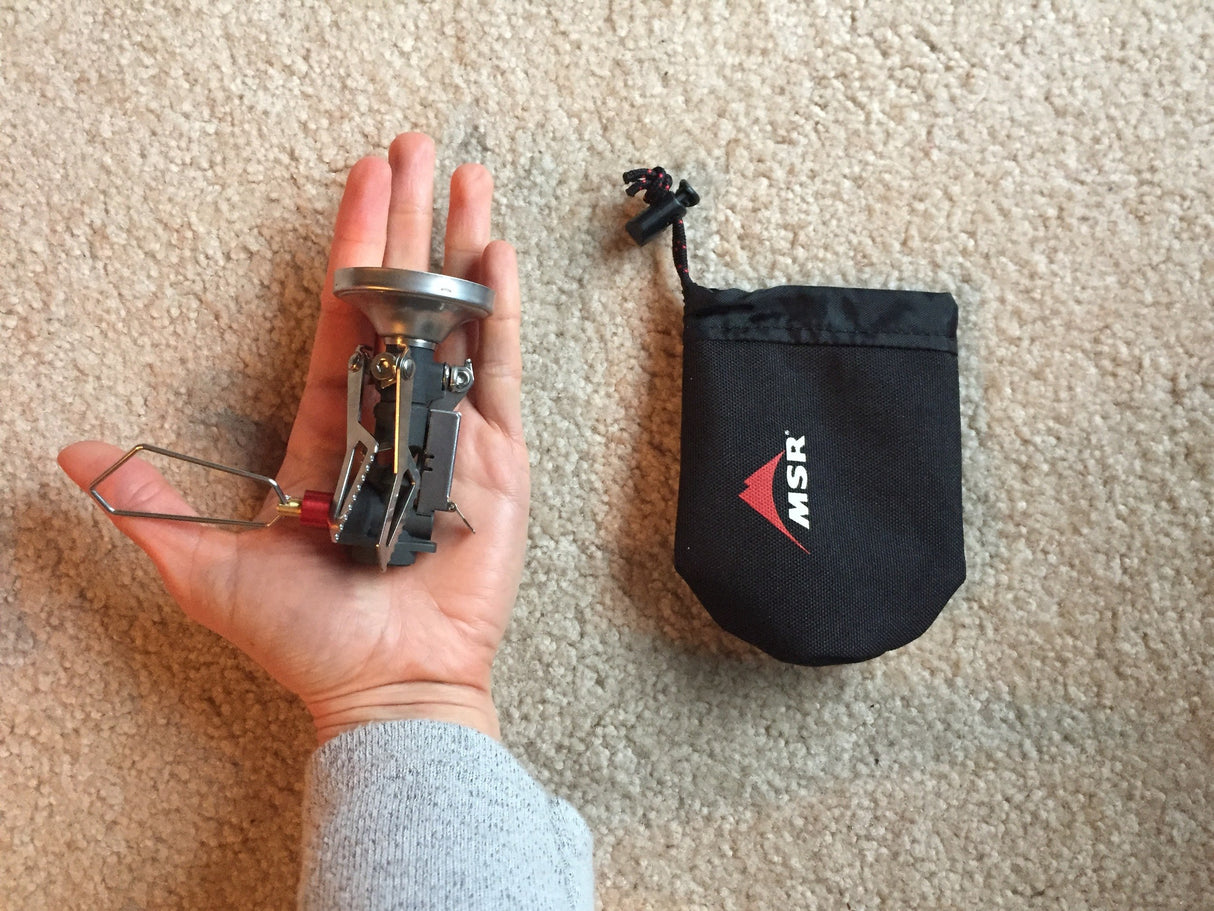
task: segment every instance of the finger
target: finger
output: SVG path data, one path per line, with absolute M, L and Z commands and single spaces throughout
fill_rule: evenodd
M 449 210 L 445 235 L 443 273 L 460 278 L 471 278 L 490 239 L 490 223 L 493 180 L 488 170 L 477 164 L 463 164 L 455 171 L 451 180 Z
M 288 483 L 307 475 L 310 467 L 317 466 L 322 473 L 344 456 L 347 360 L 359 345 L 373 345 L 376 335 L 359 310 L 337 298 L 332 292 L 334 271 L 342 268 L 382 264 L 386 239 L 386 222 L 391 186 L 391 171 L 385 159 L 363 158 L 350 171 L 337 216 L 326 281 L 306 385 L 301 399 L 280 478 Z
M 389 157 L 391 168 L 391 197 L 387 220 L 387 241 L 381 264 L 386 267 L 425 271 L 429 269 L 433 204 L 433 185 L 436 153 L 433 141 L 427 136 L 417 133 L 406 133 L 398 136 L 390 146 Z
M 483 417 L 519 441 L 523 439 L 520 398 L 521 394 L 522 364 L 520 346 L 520 299 L 516 252 L 507 242 L 494 241 L 485 248 L 480 267 L 481 280 L 495 291 L 494 312 L 477 327 L 479 335 L 476 355 L 476 381 L 472 391 L 476 407 Z
M 227 536 L 222 532 L 196 524 L 152 519 L 109 516 L 115 526 L 149 555 L 171 588 L 182 580 L 186 572 L 213 561 Z M 139 458 L 132 458 L 102 483 L 97 491 L 116 509 L 177 515 L 197 515 L 190 506 L 151 464 Z M 122 457 L 123 451 L 108 444 L 90 441 L 73 444 L 59 453 L 58 462 L 65 473 L 83 490 L 87 491 L 95 479 Z

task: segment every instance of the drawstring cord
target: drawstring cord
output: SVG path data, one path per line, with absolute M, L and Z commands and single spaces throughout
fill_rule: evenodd
M 631 169 L 623 175 L 627 194 L 634 197 L 643 192 L 643 200 L 649 207 L 627 223 L 627 230 L 639 246 L 646 244 L 668 226 L 672 226 L 672 253 L 675 266 L 684 287 L 690 283 L 686 237 L 683 219 L 687 209 L 699 203 L 700 197 L 685 179 L 681 181 L 677 190 L 672 190 L 673 179 L 662 167 Z

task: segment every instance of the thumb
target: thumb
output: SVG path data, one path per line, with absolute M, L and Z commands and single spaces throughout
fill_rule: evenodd
M 223 532 L 194 523 L 110 515 L 113 524 L 150 556 L 174 596 L 185 587 L 187 574 L 213 562 L 228 535 Z M 141 459 L 132 457 L 98 487 L 98 492 L 114 509 L 172 515 L 193 515 L 197 514 L 156 468 Z M 89 441 L 72 444 L 59 453 L 58 462 L 63 471 L 83 490 L 87 490 L 100 475 L 122 458 L 124 451 L 110 444 Z

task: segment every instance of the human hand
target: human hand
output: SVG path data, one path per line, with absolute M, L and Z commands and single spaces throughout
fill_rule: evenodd
M 280 522 L 269 528 L 236 533 L 200 524 L 114 517 L 114 524 L 151 557 L 168 590 L 187 615 L 234 643 L 307 704 L 321 743 L 343 731 L 371 721 L 424 718 L 466 724 L 495 737 L 501 736 L 491 694 L 491 666 L 515 600 L 522 569 L 529 501 L 529 470 L 520 412 L 519 293 L 515 252 L 506 242 L 490 242 L 491 175 L 480 165 L 468 164 L 453 173 L 442 272 L 488 285 L 496 292 L 493 315 L 457 330 L 439 347 L 439 358 L 455 364 L 472 357 L 477 380 L 460 407 L 462 419 L 452 495 L 477 527 L 474 535 L 452 514 L 439 515 L 434 531 L 437 553 L 422 556 L 414 565 L 387 571 L 355 564 L 322 533 Z M 425 271 L 429 265 L 435 150 L 429 137 L 404 133 L 391 144 L 389 159 L 363 158 L 351 169 L 339 209 L 308 378 L 278 479 L 284 491 L 331 490 L 344 457 L 347 361 L 358 345 L 375 346 L 376 335 L 361 314 L 331 293 L 336 268 L 377 265 Z M 125 509 L 166 513 L 192 513 L 188 505 L 151 465 L 135 458 L 104 483 L 104 496 Z M 58 458 L 63 470 L 83 488 L 122 454 L 104 443 L 84 442 L 67 447 Z

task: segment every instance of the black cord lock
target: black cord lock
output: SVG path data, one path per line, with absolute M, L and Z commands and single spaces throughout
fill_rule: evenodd
M 681 180 L 677 189 L 671 192 L 672 178 L 661 167 L 646 169 L 636 169 L 625 173 L 622 178 L 629 186 L 626 192 L 632 197 L 644 190 L 644 200 L 649 207 L 627 222 L 626 230 L 638 245 L 646 245 L 666 228 L 681 221 L 687 210 L 700 202 L 700 196 L 686 180 Z

